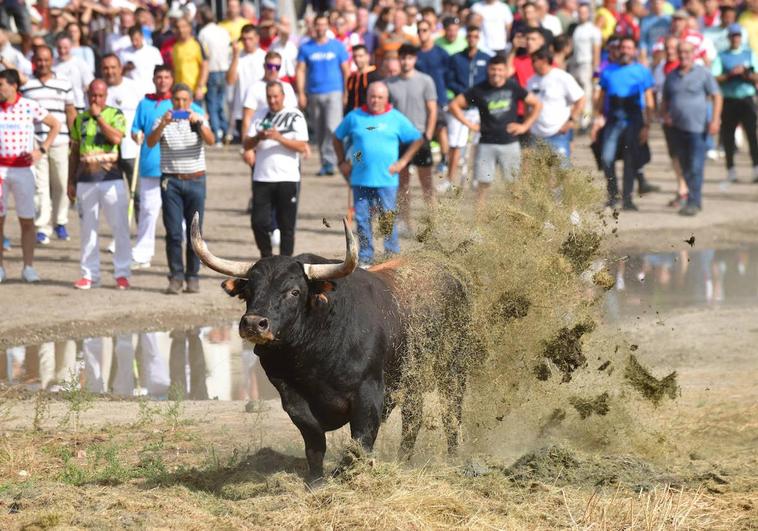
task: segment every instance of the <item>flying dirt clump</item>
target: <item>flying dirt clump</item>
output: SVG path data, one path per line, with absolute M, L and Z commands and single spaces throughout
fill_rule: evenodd
M 607 269 L 602 269 L 593 275 L 592 280 L 594 284 L 607 291 L 613 288 L 615 284 L 615 280 L 608 271 Z
M 544 343 L 544 356 L 556 365 L 563 374 L 562 382 L 567 382 L 571 381 L 572 373 L 577 369 L 585 365 L 586 359 L 582 351 L 582 345 L 581 340 L 583 335 L 592 331 L 595 327 L 595 322 L 579 323 L 571 329 L 565 327 L 560 329 L 556 336 Z
M 649 371 L 640 364 L 635 355 L 630 355 L 627 364 L 624 376 L 629 383 L 647 399 L 651 401 L 655 406 L 658 406 L 663 397 L 667 396 L 672 400 L 676 399 L 679 389 L 676 381 L 677 375 L 676 370 L 661 379 L 654 378 Z
M 576 272 L 581 272 L 587 269 L 596 255 L 601 245 L 601 235 L 593 231 L 584 230 L 584 231 L 571 232 L 561 246 L 560 252 L 571 262 Z
M 608 403 L 609 397 L 609 392 L 605 392 L 593 398 L 588 399 L 577 397 L 572 397 L 568 400 L 577 411 L 582 419 L 584 419 L 592 415 L 593 413 L 602 416 L 606 415 L 611 410 Z

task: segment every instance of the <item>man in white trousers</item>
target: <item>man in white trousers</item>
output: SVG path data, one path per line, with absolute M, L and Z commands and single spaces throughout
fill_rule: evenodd
M 101 208 L 111 228 L 116 245 L 113 257 L 116 288 L 122 290 L 129 289 L 130 259 L 130 246 L 127 216 L 128 195 L 118 165 L 119 145 L 126 131 L 126 120 L 122 112 L 105 104 L 107 97 L 107 85 L 102 79 L 96 79 L 89 85 L 88 92 L 89 108 L 77 116 L 71 131 L 71 144 L 69 168 L 68 194 L 70 199 L 76 201 L 80 219 L 81 257 L 81 278 L 74 283 L 76 289 L 88 289 L 100 283 L 100 267 L 98 237 L 99 213 Z

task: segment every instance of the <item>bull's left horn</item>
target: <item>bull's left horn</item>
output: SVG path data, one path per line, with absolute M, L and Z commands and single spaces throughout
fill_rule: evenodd
M 307 278 L 313 280 L 331 280 L 341 278 L 349 275 L 356 269 L 358 262 L 358 248 L 354 237 L 345 217 L 343 221 L 346 243 L 346 252 L 345 259 L 342 263 L 336 264 L 302 264 Z
M 217 257 L 210 252 L 201 235 L 199 224 L 199 214 L 197 211 L 193 217 L 191 228 L 191 243 L 195 253 L 206 266 L 215 271 L 224 275 L 237 278 L 245 279 L 249 270 L 254 264 L 254 262 L 244 262 L 227 260 Z

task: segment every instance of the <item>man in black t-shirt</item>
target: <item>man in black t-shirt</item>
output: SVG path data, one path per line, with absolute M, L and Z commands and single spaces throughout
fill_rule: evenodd
M 521 87 L 515 79 L 507 77 L 508 68 L 505 57 L 495 56 L 490 59 L 487 69 L 488 79 L 460 94 L 452 101 L 449 107 L 453 116 L 472 130 L 481 132 L 481 137 L 476 154 L 474 176 L 478 183 L 478 201 L 481 207 L 487 191 L 494 179 L 496 170 L 499 165 L 506 181 L 513 181 L 520 171 L 520 149 L 518 138 L 529 130 L 541 112 L 542 104 L 538 98 Z M 467 120 L 463 111 L 470 107 L 478 108 L 480 116 L 480 125 Z M 519 123 L 516 104 L 521 100 L 529 108 L 523 122 Z

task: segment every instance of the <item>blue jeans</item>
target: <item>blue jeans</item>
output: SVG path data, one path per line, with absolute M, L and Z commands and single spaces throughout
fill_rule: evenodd
M 607 188 L 610 202 L 614 202 L 618 194 L 618 186 L 615 165 L 616 154 L 620 144 L 622 146 L 623 160 L 623 186 L 622 193 L 624 201 L 631 201 L 633 192 L 634 183 L 638 168 L 637 156 L 639 143 L 639 136 L 641 129 L 642 123 L 641 116 L 635 116 L 624 120 L 611 118 L 603 129 L 601 155 L 601 164 L 607 180 Z
M 224 105 L 226 90 L 225 72 L 210 72 L 208 78 L 205 99 L 209 116 L 210 126 L 216 138 L 216 142 L 221 140 L 228 127 L 228 123 L 224 113 Z
M 564 162 L 567 163 L 570 158 L 571 152 L 571 143 L 573 139 L 573 130 L 571 129 L 565 133 L 558 133 L 548 137 L 544 137 L 543 140 L 555 150 L 560 155 L 564 158 Z
M 681 166 L 682 172 L 688 186 L 688 206 L 695 206 L 702 209 L 702 197 L 701 193 L 704 176 L 704 169 L 708 135 L 706 132 L 695 133 L 682 130 L 672 127 L 670 131 L 674 153 Z
M 359 262 L 372 263 L 374 255 L 372 236 L 371 217 L 372 211 L 378 211 L 380 216 L 396 214 L 397 187 L 376 187 L 352 186 L 355 216 L 360 247 L 359 254 Z M 392 223 L 391 233 L 384 236 L 384 251 L 388 254 L 396 254 L 400 252 L 398 233 L 396 224 Z
M 192 249 L 190 232 L 192 219 L 195 213 L 199 212 L 201 228 L 203 223 L 206 192 L 206 180 L 204 176 L 195 180 L 182 180 L 175 177 L 168 177 L 164 175 L 161 180 L 162 215 L 166 233 L 166 251 L 169 268 L 169 278 L 183 280 L 199 276 L 200 260 Z M 186 241 L 186 270 L 183 262 L 182 243 Z M 182 225 L 183 221 L 186 225 L 186 234 L 183 234 Z

